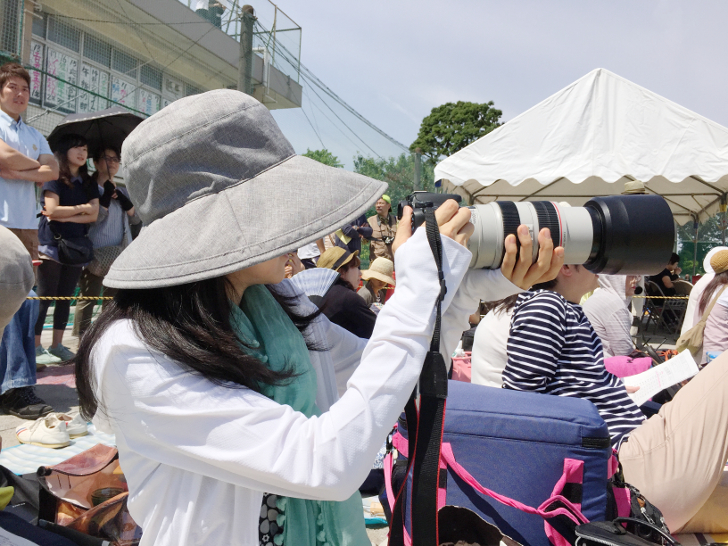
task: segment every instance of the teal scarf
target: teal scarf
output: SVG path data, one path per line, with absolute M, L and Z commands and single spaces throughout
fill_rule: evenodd
M 258 358 L 274 370 L 291 369 L 295 374 L 293 378 L 281 385 L 275 386 L 266 385 L 261 389 L 264 395 L 281 404 L 286 404 L 310 418 L 321 414 L 316 405 L 317 377 L 310 360 L 305 340 L 296 327 L 265 286 L 256 284 L 246 289 L 240 307 L 233 306 L 231 321 L 237 334 L 250 348 L 245 348 L 246 352 Z M 284 515 L 278 517 L 283 526 L 282 543 L 287 546 L 332 546 L 371 545 L 366 533 L 360 494 L 356 492 L 345 502 L 307 500 L 280 496 L 277 502 Z M 276 541 L 280 541 L 280 534 Z

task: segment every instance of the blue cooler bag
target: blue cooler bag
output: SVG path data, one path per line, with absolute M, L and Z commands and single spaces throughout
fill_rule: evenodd
M 612 474 L 612 449 L 607 426 L 592 403 L 581 399 L 500 389 L 450 380 L 442 445 L 438 508 L 447 505 L 468 508 L 499 528 L 505 534 L 526 546 L 545 546 L 566 543 L 556 522 L 558 518 L 548 519 L 565 504 L 587 521 L 604 521 L 606 517 L 608 476 Z M 409 497 L 411 493 L 411 473 L 403 492 L 405 528 L 411 530 Z M 407 455 L 406 430 L 400 429 L 393 442 L 401 457 Z M 390 489 L 388 495 L 391 500 L 394 492 Z

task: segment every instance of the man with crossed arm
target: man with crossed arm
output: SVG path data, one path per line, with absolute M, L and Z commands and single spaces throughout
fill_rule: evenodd
M 33 260 L 38 260 L 38 225 L 35 187 L 58 178 L 59 168 L 46 140 L 37 130 L 25 124 L 21 116 L 27 108 L 30 94 L 30 76 L 22 66 L 16 63 L 6 63 L 0 67 L 0 226 L 6 227 L 18 237 L 30 254 Z M 42 354 L 29 353 L 25 337 L 33 335 L 31 326 L 37 317 L 28 316 L 38 307 L 23 306 L 5 330 L 0 347 L 0 392 L 0 404 L 5 412 L 24 418 L 35 419 L 52 411 L 51 407 L 35 395 L 33 387 L 36 381 L 36 366 L 60 361 L 46 352 Z

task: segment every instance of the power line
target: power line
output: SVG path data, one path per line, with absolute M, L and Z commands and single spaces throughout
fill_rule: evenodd
M 306 67 L 284 46 L 276 39 L 274 46 L 277 54 L 285 59 L 290 64 L 294 67 L 298 66 L 301 75 L 338 103 L 358 119 L 385 138 L 406 152 L 410 149 L 383 131 L 354 109 L 320 80 L 311 70 Z M 269 32 L 260 23 L 256 21 L 256 23 L 263 32 Z
M 314 132 L 318 138 L 323 148 L 326 149 L 326 147 L 321 138 L 318 132 L 309 118 L 304 109 L 302 104 L 301 108 L 301 112 L 303 113 Z

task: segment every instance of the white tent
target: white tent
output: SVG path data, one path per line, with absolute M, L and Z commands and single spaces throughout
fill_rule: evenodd
M 644 182 L 648 192 L 662 195 L 669 202 L 676 221 L 681 225 L 690 220 L 702 221 L 714 214 L 725 204 L 728 190 L 728 129 L 604 69 L 596 69 L 580 79 L 438 164 L 435 170 L 435 180 L 444 179 L 443 187 L 446 191 L 461 194 L 469 204 L 503 200 L 513 201 L 538 200 L 566 201 L 573 205 L 582 205 L 593 196 L 623 193 L 625 181 L 637 180 Z

